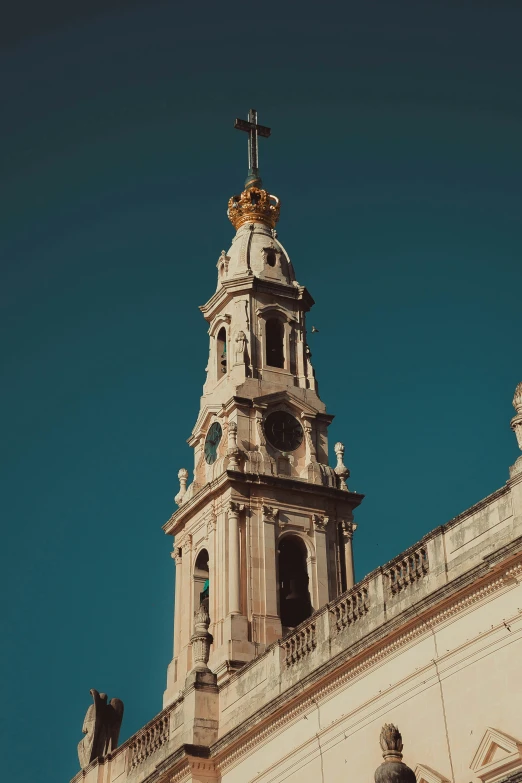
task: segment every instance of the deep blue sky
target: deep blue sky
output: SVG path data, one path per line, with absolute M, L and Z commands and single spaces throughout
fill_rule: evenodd
M 394 0 L 294 3 L 54 2 L 15 2 L 1 27 L 0 90 L 3 120 L 0 125 L 2 316 L 2 570 L 4 597 L 2 632 L 2 763 L 6 781 L 65 781 L 78 771 L 76 750 L 91 686 L 125 700 L 123 740 L 159 711 L 172 644 L 173 564 L 161 526 L 173 511 L 178 468 L 193 465 L 186 441 L 197 413 L 207 356 L 206 325 L 197 308 L 215 291 L 216 259 L 233 238 L 225 204 L 246 176 L 246 137 L 233 130 L 233 120 L 254 106 L 274 134 L 260 143 L 264 184 L 283 201 L 279 236 L 291 255 L 298 278 L 316 298 L 312 349 L 322 397 L 335 417 L 330 440 L 344 440 L 351 487 L 367 495 L 357 517 L 356 566 L 358 578 L 503 484 L 518 453 L 509 425 L 513 390 L 522 377 L 521 346 L 522 6 L 519 0 Z

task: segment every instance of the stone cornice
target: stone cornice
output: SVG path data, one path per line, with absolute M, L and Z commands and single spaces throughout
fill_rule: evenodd
M 301 303 L 300 309 L 308 311 L 315 303 L 312 297 L 304 286 L 286 284 L 276 281 L 271 281 L 251 275 L 243 275 L 243 276 L 223 281 L 218 289 L 207 302 L 199 307 L 206 320 L 210 323 L 217 312 L 225 306 L 234 296 L 250 292 L 262 293 L 287 298 Z
M 296 477 L 275 476 L 268 474 L 253 474 L 227 470 L 227 475 L 236 482 L 249 485 L 275 487 L 287 490 L 293 490 L 305 494 L 312 494 L 317 497 L 328 498 L 346 502 L 350 504 L 353 509 L 361 503 L 365 496 L 356 492 L 340 490 L 336 488 L 310 483 L 304 479 L 294 478 Z
M 352 509 L 357 507 L 364 499 L 364 495 L 358 493 L 310 483 L 303 479 L 292 478 L 281 476 L 274 476 L 267 474 L 253 474 L 237 471 L 225 470 L 218 478 L 202 487 L 193 497 L 174 512 L 162 528 L 166 534 L 174 535 L 178 527 L 187 516 L 192 516 L 199 507 L 220 492 L 229 480 L 235 482 L 233 488 L 238 491 L 241 484 L 249 486 L 263 486 L 280 488 L 286 490 L 291 490 L 324 498 L 328 498 L 347 503 Z

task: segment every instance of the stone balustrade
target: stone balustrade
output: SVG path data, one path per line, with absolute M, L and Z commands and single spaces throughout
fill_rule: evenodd
M 422 546 L 405 556 L 397 560 L 384 572 L 384 576 L 387 583 L 388 590 L 394 595 L 401 592 L 415 582 L 423 578 L 429 572 L 429 562 L 427 548 L 426 546 Z
M 160 748 L 169 740 L 170 714 L 161 716 L 144 730 L 135 736 L 130 746 L 130 754 L 131 758 L 130 763 L 131 769 L 136 767 Z
M 349 592 L 346 593 L 331 606 L 331 611 L 335 618 L 334 629 L 337 633 L 348 626 L 351 625 L 364 616 L 369 610 L 368 586 L 364 585 L 358 585 Z
M 317 647 L 317 631 L 315 619 L 305 625 L 299 628 L 291 635 L 282 640 L 280 644 L 285 653 L 284 664 L 287 668 L 297 663 L 312 652 Z

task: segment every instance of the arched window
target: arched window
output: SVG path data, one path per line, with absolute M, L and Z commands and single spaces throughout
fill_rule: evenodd
M 279 318 L 271 318 L 266 321 L 266 364 L 271 367 L 284 368 L 285 364 L 284 349 L 284 323 Z
M 202 549 L 199 553 L 195 562 L 193 579 L 194 585 L 194 607 L 195 611 L 205 600 L 207 611 L 209 608 L 209 557 L 207 549 Z
M 279 546 L 279 585 L 280 615 L 283 628 L 291 628 L 296 626 L 312 614 L 313 610 L 308 586 L 307 555 L 306 545 L 298 536 L 288 535 L 281 540 Z
M 227 336 L 225 327 L 222 327 L 219 331 L 217 337 L 217 346 L 216 344 L 217 351 L 218 373 L 218 378 L 227 373 Z

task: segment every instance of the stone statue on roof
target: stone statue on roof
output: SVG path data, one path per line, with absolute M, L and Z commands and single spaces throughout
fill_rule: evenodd
M 88 709 L 83 724 L 82 731 L 85 736 L 78 745 L 78 754 L 81 768 L 84 769 L 95 759 L 106 755 L 117 747 L 124 709 L 123 701 L 114 697 L 107 705 L 107 695 L 91 688 L 90 692 L 93 698 L 93 702 Z

